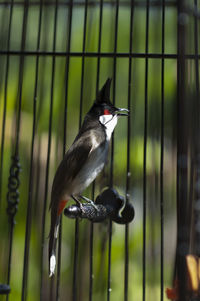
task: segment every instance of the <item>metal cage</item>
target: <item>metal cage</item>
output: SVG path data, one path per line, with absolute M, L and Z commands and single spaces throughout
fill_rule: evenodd
M 198 297 L 198 291 L 188 293 L 186 255 L 200 256 L 199 199 L 199 135 L 200 131 L 199 118 L 199 23 L 200 13 L 198 0 L 72 0 L 0 0 L 0 123 L 1 127 L 0 168 L 0 232 L 1 236 L 0 259 L 0 276 L 2 300 L 82 300 L 126 300 L 167 300 L 165 290 L 178 280 L 178 300 L 193 300 Z M 120 120 L 112 139 L 108 163 L 102 174 L 86 192 L 93 200 L 105 186 L 114 187 L 135 207 L 135 218 L 133 222 L 124 226 L 115 225 L 112 221 L 96 224 L 86 221 L 63 219 L 59 234 L 58 265 L 55 278 L 49 280 L 47 251 L 49 224 L 49 200 L 52 181 L 56 167 L 70 145 L 98 90 L 107 77 L 112 77 L 112 101 L 129 109 L 131 113 L 127 120 Z

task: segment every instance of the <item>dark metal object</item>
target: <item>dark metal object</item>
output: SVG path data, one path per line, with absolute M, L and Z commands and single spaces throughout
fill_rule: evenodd
M 8 217 L 9 215 L 10 224 L 13 225 L 15 224 L 14 218 L 17 212 L 19 200 L 19 192 L 18 190 L 20 183 L 19 177 L 20 169 L 19 157 L 17 156 L 12 156 L 12 164 L 10 170 L 10 175 L 8 181 L 8 187 L 7 200 L 8 204 L 7 211 Z
M 84 218 L 88 219 L 93 222 L 101 222 L 108 218 L 113 221 L 120 224 L 125 224 L 129 223 L 133 220 L 134 216 L 134 209 L 131 203 L 126 203 L 124 198 L 118 194 L 115 189 L 108 188 L 101 193 L 96 199 L 95 203 L 95 207 L 91 204 L 87 203 L 83 203 L 81 207 L 77 205 L 73 205 L 65 209 L 64 212 L 65 216 L 72 218 Z
M 145 301 L 146 297 L 146 219 L 147 213 L 146 215 L 147 207 L 147 148 L 148 126 L 148 75 L 148 57 L 146 57 L 145 62 L 145 85 L 144 89 L 145 89 L 144 110 L 144 135 L 143 133 L 144 139 L 143 161 L 143 251 L 143 267 L 142 265 L 143 271 L 143 301 Z M 145 53 L 148 54 L 149 50 L 149 0 L 147 0 L 146 7 L 146 34 L 145 49 Z
M 7 295 L 10 293 L 10 289 L 11 290 L 9 285 L 1 284 L 0 285 L 0 295 Z
M 176 59 L 177 61 L 178 55 L 175 53 L 169 53 L 171 54 L 163 53 L 165 54 L 159 53 L 142 53 L 132 52 L 131 54 L 128 52 L 119 52 L 115 53 L 111 52 L 84 52 L 86 53 L 78 52 L 69 52 L 55 51 L 57 52 L 49 51 L 33 51 L 23 50 L 25 51 L 12 50 L 8 51 L 4 50 L 0 50 L 0 55 L 8 55 L 21 56 L 19 55 L 34 56 L 38 55 L 43 56 L 50 56 L 50 57 L 54 55 L 56 57 L 64 56 L 77 57 L 90 57 L 99 58 L 97 57 L 104 58 L 114 58 L 112 57 L 121 58 L 140 58 L 161 59 Z M 185 54 L 185 58 L 188 59 L 194 59 L 197 57 L 193 54 Z M 197 55 L 198 59 L 200 59 L 200 54 Z
M 12 164 L 10 170 L 10 175 L 8 181 L 8 186 L 7 201 L 8 203 L 7 212 L 9 219 L 10 226 L 9 241 L 8 263 L 7 281 L 8 285 L 10 283 L 11 267 L 12 250 L 13 242 L 13 236 L 15 221 L 14 219 L 17 212 L 19 200 L 19 193 L 18 189 L 20 184 L 19 177 L 20 167 L 19 160 L 18 156 L 13 156 L 12 159 Z
M 146 1 L 144 0 L 140 0 L 138 1 L 134 1 L 134 6 L 137 7 L 146 7 Z M 161 4 L 160 0 L 152 0 L 151 3 L 151 7 L 160 7 L 161 5 Z M 172 0 L 168 0 L 165 5 L 167 7 L 175 7 L 176 5 L 176 1 Z M 114 6 L 115 4 L 116 3 L 111 0 L 104 0 L 104 4 L 106 5 L 110 5 Z M 71 4 L 70 2 L 60 1 L 59 0 L 59 5 L 66 6 L 70 6 Z M 76 1 L 74 4 L 74 6 L 84 6 L 85 4 L 85 2 L 80 1 Z M 125 7 L 130 5 L 130 2 L 128 1 L 124 1 L 120 3 L 120 6 L 124 6 Z M 10 0 L 5 2 L 5 1 L 0 2 L 0 5 L 10 5 L 12 0 Z M 41 3 L 38 1 L 32 1 L 34 2 L 30 2 L 29 6 L 33 6 L 38 5 Z M 54 2 L 49 1 L 45 1 L 44 4 L 46 6 L 50 6 L 54 5 Z M 97 6 L 99 2 L 95 1 L 90 1 L 90 5 L 93 6 Z M 24 5 L 24 2 L 20 1 L 16 2 L 16 5 Z
M 177 82 L 178 82 L 177 99 L 177 252 L 176 256 L 177 270 L 177 275 L 179 286 L 179 299 L 183 301 L 187 300 L 187 283 L 186 256 L 189 251 L 189 229 L 187 226 L 187 215 L 188 193 L 188 141 L 188 110 L 186 92 L 186 65 L 185 59 L 186 25 L 185 4 L 185 0 L 178 0 L 178 47 Z
M 165 63 L 164 58 L 162 58 L 161 65 L 161 119 L 160 140 L 160 300 L 163 301 L 164 297 L 164 180 L 163 176 L 164 170 L 164 107 L 165 101 L 164 86 L 164 82 L 165 76 L 164 78 Z M 162 50 L 162 54 L 164 54 L 165 50 L 165 0 L 162 0 Z

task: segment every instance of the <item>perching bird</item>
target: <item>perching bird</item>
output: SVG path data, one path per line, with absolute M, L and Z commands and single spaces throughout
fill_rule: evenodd
M 61 214 L 68 200 L 72 197 L 81 206 L 79 199 L 89 200 L 81 195 L 85 188 L 88 187 L 102 170 L 107 159 L 109 142 L 113 131 L 117 123 L 119 116 L 127 116 L 128 109 L 116 108 L 110 101 L 110 91 L 111 79 L 108 79 L 102 88 L 98 93 L 95 102 L 85 117 L 82 125 L 77 136 L 58 167 L 54 178 L 52 187 L 50 208 L 51 212 L 51 225 L 49 239 L 49 261 L 50 277 L 55 273 L 56 261 L 56 244 Z

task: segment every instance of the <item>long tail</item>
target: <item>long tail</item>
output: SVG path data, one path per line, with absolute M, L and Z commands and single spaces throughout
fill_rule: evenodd
M 63 210 L 67 202 L 68 201 L 60 201 L 58 207 L 59 208 L 54 208 L 54 206 L 51 207 L 51 225 L 49 237 L 49 277 L 51 277 L 55 274 L 56 262 L 56 247 L 59 229 L 60 221 L 60 217 Z

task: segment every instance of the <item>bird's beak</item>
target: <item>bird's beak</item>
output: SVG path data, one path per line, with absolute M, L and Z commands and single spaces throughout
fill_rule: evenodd
M 129 110 L 124 108 L 116 108 L 117 117 L 118 116 L 129 116 Z

